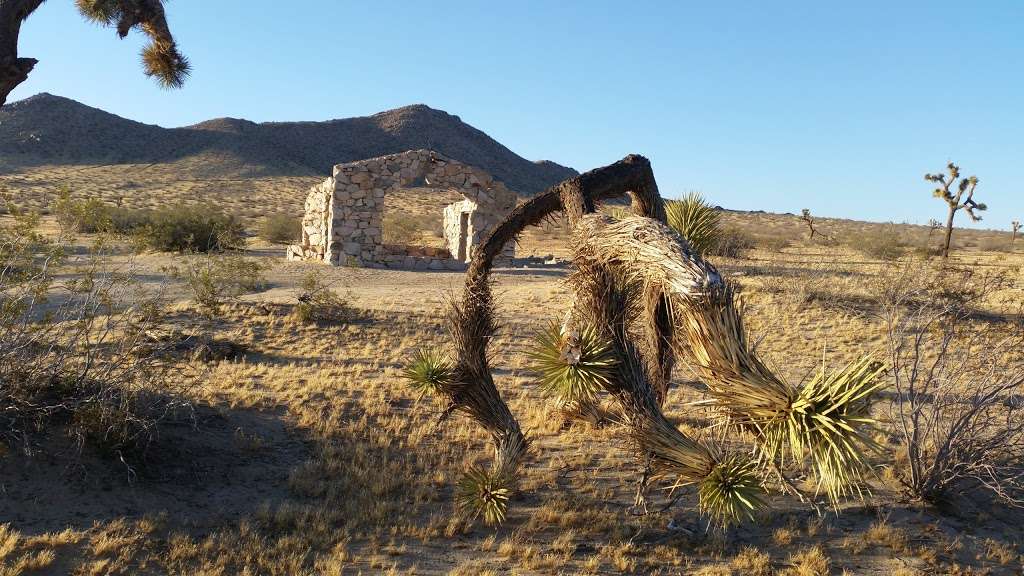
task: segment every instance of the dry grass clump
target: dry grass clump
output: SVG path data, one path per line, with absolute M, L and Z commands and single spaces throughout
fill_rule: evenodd
M 731 567 L 746 576 L 770 576 L 772 572 L 771 557 L 768 553 L 763 552 L 752 546 L 746 546 L 741 551 L 730 563 Z
M 789 566 L 779 572 L 780 576 L 829 576 L 831 565 L 831 560 L 825 552 L 820 546 L 813 546 L 804 550 L 791 554 L 788 559 L 787 563 Z
M 356 315 L 355 310 L 346 297 L 341 296 L 325 283 L 321 275 L 316 271 L 312 271 L 305 276 L 300 285 L 302 292 L 298 297 L 298 301 L 295 308 L 295 315 L 302 322 L 315 324 L 344 322 L 353 319 Z

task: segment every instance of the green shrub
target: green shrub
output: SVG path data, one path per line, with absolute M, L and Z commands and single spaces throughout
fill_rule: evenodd
M 135 236 L 142 247 L 158 251 L 197 252 L 206 252 L 236 249 L 244 246 L 244 230 L 238 219 L 208 206 L 192 206 L 161 209 L 151 213 L 147 223 L 136 231 Z
M 266 283 L 263 273 L 267 266 L 254 260 L 245 258 L 241 253 L 232 252 L 220 255 L 192 253 L 185 260 L 184 269 L 172 268 L 171 274 L 184 281 L 192 294 L 193 300 L 205 314 L 212 317 L 219 313 L 222 305 L 228 301 L 244 294 L 265 289 Z
M 683 199 L 666 202 L 666 210 L 668 225 L 685 238 L 693 251 L 698 254 L 703 255 L 713 249 L 721 235 L 720 216 L 718 209 L 706 202 L 699 193 L 689 193 Z
M 154 213 L 147 210 L 138 210 L 109 205 L 95 198 L 77 200 L 70 197 L 70 189 L 65 187 L 60 193 L 51 210 L 56 217 L 62 229 L 87 234 L 108 232 L 122 234 L 133 234 L 155 221 Z
M 299 320 L 306 323 L 320 323 L 343 322 L 351 319 L 354 315 L 353 309 L 346 299 L 331 290 L 329 286 L 325 285 L 319 273 L 315 271 L 306 275 L 301 285 L 303 292 L 298 298 L 295 313 Z
M 259 237 L 268 242 L 276 244 L 288 244 L 299 241 L 301 234 L 301 219 L 296 217 L 283 214 L 274 214 L 264 218 L 260 225 L 258 233 Z

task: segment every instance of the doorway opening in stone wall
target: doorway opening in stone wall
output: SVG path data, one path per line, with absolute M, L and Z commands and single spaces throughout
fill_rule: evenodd
M 457 259 L 460 261 L 467 261 L 470 255 L 467 252 L 469 244 L 469 218 L 470 214 L 467 212 L 461 212 L 459 222 L 459 239 Z
M 446 206 L 464 198 L 456 189 L 446 187 L 432 186 L 430 182 L 422 178 L 405 186 L 397 186 L 389 190 L 385 198 L 382 217 L 382 241 L 385 253 L 434 258 L 450 258 L 444 234 L 444 210 Z

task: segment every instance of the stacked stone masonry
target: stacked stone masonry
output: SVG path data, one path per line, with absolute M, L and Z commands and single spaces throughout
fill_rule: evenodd
M 474 249 L 487 235 L 516 205 L 518 196 L 483 170 L 460 163 L 428 150 L 417 150 L 334 166 L 333 176 L 312 187 L 306 199 L 301 244 L 289 246 L 288 259 L 318 261 L 334 264 L 411 269 L 460 270 L 471 259 Z M 382 243 L 382 217 L 385 196 L 393 189 L 414 185 L 453 189 L 462 193 L 463 199 L 446 207 L 443 213 L 446 250 L 427 247 L 387 246 Z M 510 260 L 514 255 L 514 244 L 510 243 L 503 250 L 500 260 Z

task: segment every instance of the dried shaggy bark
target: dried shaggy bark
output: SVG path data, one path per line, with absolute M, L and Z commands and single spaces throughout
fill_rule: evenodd
M 490 275 L 495 258 L 499 256 L 507 243 L 516 241 L 526 227 L 536 225 L 562 209 L 561 195 L 565 189 L 579 191 L 591 208 L 598 201 L 623 195 L 629 190 L 642 198 L 651 213 L 664 215 L 664 209 L 658 196 L 649 162 L 643 157 L 631 155 L 612 165 L 591 171 L 560 183 L 514 209 L 477 249 L 467 270 L 465 287 L 460 301 L 451 307 L 448 319 L 455 346 L 454 389 L 450 397 L 454 406 L 467 413 L 487 429 L 495 443 L 496 457 L 494 469 L 510 474 L 516 469 L 528 446 L 528 442 L 494 384 L 488 360 L 487 348 L 495 330 Z

